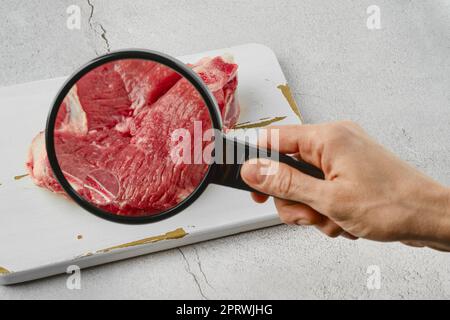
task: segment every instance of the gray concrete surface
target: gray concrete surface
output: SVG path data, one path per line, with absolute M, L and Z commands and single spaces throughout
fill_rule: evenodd
M 215 0 L 123 1 L 78 0 L 62 1 L 41 0 L 26 1 L 2 0 L 0 4 L 0 86 L 66 75 L 85 61 L 107 51 L 130 47 L 152 48 L 175 55 L 180 55 L 251 42 L 259 42 L 272 47 L 277 54 L 305 117 L 308 122 L 318 122 L 340 119 L 356 120 L 381 142 L 408 161 L 444 184 L 450 184 L 450 2 L 442 0 L 354 0 L 340 1 L 318 0 L 301 1 L 259 0 L 239 1 Z M 425 249 L 413 249 L 397 244 L 381 244 L 365 241 L 329 240 L 312 229 L 281 226 L 235 236 L 82 271 L 82 290 L 71 291 L 66 288 L 66 276 L 60 276 L 27 284 L 0 288 L 0 298 L 209 298 L 272 298 L 276 299 L 317 298 L 450 298 L 450 255 Z M 72 4 L 78 4 L 83 12 L 81 30 L 69 30 L 66 26 L 66 8 Z M 366 8 L 374 4 L 381 8 L 382 30 L 368 30 Z M 372 264 L 381 268 L 381 290 L 368 290 L 366 270 Z

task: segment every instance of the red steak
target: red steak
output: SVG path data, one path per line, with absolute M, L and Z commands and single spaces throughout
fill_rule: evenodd
M 182 128 L 193 135 L 195 121 L 201 121 L 202 130 L 210 128 L 211 124 L 206 106 L 193 86 L 169 68 L 139 60 L 129 60 L 106 64 L 92 71 L 81 79 L 66 98 L 59 111 L 55 135 L 55 145 L 60 166 L 73 187 L 82 195 L 108 211 L 123 215 L 139 215 L 156 213 L 174 206 L 190 194 L 201 182 L 207 169 L 207 164 L 175 163 L 169 155 L 177 142 L 170 138 L 174 130 Z M 239 108 L 235 98 L 237 83 L 237 65 L 217 57 L 203 59 L 191 67 L 196 71 L 216 97 L 226 127 L 235 126 L 239 115 Z M 62 189 L 53 176 L 45 151 L 42 132 L 34 140 L 30 149 L 27 166 L 35 183 L 54 192 L 63 193 Z M 191 142 L 192 149 L 196 142 L 205 145 L 203 141 Z

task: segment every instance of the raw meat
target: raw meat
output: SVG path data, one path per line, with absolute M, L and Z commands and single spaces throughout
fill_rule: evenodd
M 161 65 L 140 60 L 128 60 L 107 64 L 94 70 L 80 80 L 63 102 L 59 111 L 55 134 L 55 145 L 60 166 L 74 189 L 84 197 L 94 202 L 100 207 L 110 212 L 122 215 L 151 215 L 173 207 L 194 191 L 202 180 L 208 166 L 203 163 L 196 164 L 174 163 L 170 155 L 176 141 L 172 141 L 171 135 L 174 130 L 184 127 L 193 137 L 194 121 L 200 121 L 203 131 L 211 127 L 208 111 L 199 95 L 191 84 L 170 69 Z M 191 66 L 200 76 L 216 98 L 222 115 L 225 127 L 232 128 L 239 118 L 239 108 L 235 96 L 237 85 L 237 65 L 219 57 L 203 59 Z M 27 167 L 36 184 L 57 193 L 64 192 L 53 176 L 45 151 L 43 132 L 34 139 L 30 149 Z M 196 142 L 192 141 L 192 149 Z
M 115 63 L 115 69 L 122 79 L 129 96 L 130 101 L 132 101 L 131 108 L 136 112 L 145 105 L 151 104 L 157 100 L 162 94 L 166 92 L 180 79 L 180 75 L 168 68 L 160 64 L 147 61 L 126 60 Z

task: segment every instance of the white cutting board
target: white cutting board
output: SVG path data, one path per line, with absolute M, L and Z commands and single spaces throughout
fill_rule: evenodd
M 15 177 L 26 173 L 24 166 L 28 148 L 34 136 L 43 129 L 51 101 L 66 78 L 59 78 L 0 88 L 0 145 L 1 149 L 0 168 L 0 284 L 14 284 L 66 272 L 67 266 L 74 265 L 84 268 L 132 257 L 277 224 L 279 220 L 272 203 L 258 205 L 252 202 L 248 193 L 219 186 L 211 185 L 193 205 L 174 217 L 157 223 L 137 226 L 119 224 L 100 219 L 67 200 L 35 186 L 28 176 L 16 181 Z M 196 54 L 180 58 L 185 62 L 194 62 L 205 56 L 231 54 L 239 66 L 239 99 L 242 110 L 240 122 L 256 122 L 264 118 L 287 117 L 276 124 L 299 124 L 300 120 L 278 86 L 286 84 L 286 80 L 274 53 L 268 47 L 257 44 L 248 44 L 240 46 Z M 112 247 L 116 249 L 103 250 Z

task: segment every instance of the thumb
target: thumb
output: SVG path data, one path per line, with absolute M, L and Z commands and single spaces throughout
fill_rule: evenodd
M 321 207 L 317 204 L 320 203 L 328 189 L 328 182 L 314 178 L 299 171 L 285 164 L 266 159 L 258 159 L 257 161 L 253 160 L 245 162 L 241 169 L 241 176 L 246 183 L 257 191 L 282 199 L 289 200 L 306 204 L 314 208 Z

